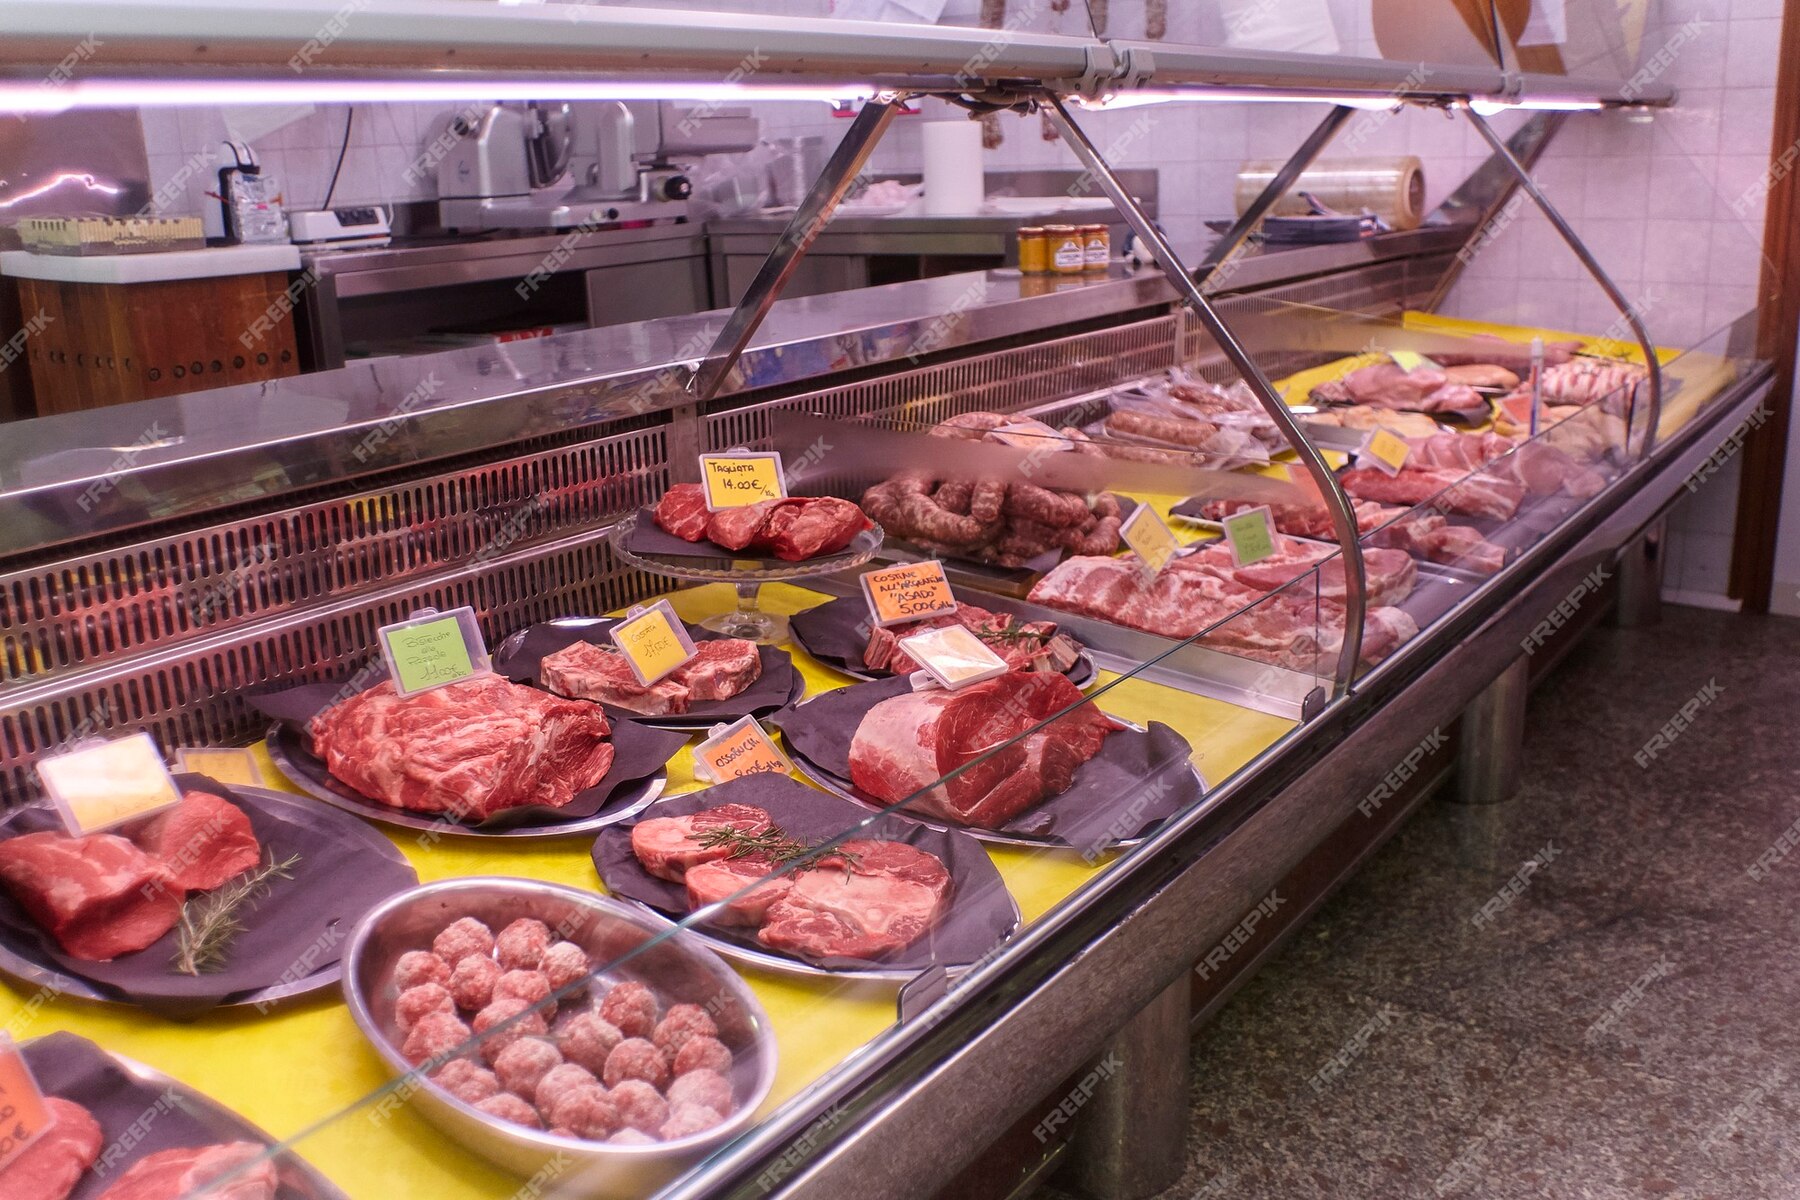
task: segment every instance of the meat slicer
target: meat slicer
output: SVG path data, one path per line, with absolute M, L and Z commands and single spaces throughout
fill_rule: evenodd
M 672 222 L 686 219 L 691 185 L 679 160 L 691 161 L 704 154 L 742 151 L 756 145 L 759 124 L 744 108 L 724 109 L 706 105 L 685 111 L 667 102 L 645 101 L 547 102 L 497 103 L 475 117 L 465 112 L 452 119 L 448 132 L 454 140 L 437 168 L 440 222 L 445 228 L 467 230 L 512 229 L 554 230 L 649 221 Z

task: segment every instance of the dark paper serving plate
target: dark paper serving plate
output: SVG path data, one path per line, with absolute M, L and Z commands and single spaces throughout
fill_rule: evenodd
M 892 678 L 892 672 L 874 670 L 863 665 L 862 658 L 867 639 L 869 609 L 861 594 L 833 600 L 789 617 L 790 633 L 798 645 L 818 661 L 842 673 L 865 681 Z M 1085 688 L 1093 682 L 1098 672 L 1084 648 L 1079 658 L 1065 674 L 1079 688 Z
M 758 647 L 762 674 L 748 689 L 726 700 L 696 702 L 685 714 L 648 716 L 601 703 L 611 721 L 627 720 L 658 728 L 685 731 L 704 730 L 718 722 L 730 722 L 746 716 L 764 716 L 800 699 L 806 686 L 787 651 L 765 645 Z M 581 641 L 611 648 L 610 629 L 619 622 L 617 618 L 571 617 L 533 625 L 508 636 L 493 657 L 493 670 L 510 680 L 543 688 L 538 671 L 544 658 Z M 684 624 L 689 635 L 695 642 L 725 639 L 727 635 Z
M 1100 753 L 1077 770 L 1071 788 L 1023 812 L 998 830 L 959 826 L 928 814 L 907 814 L 910 818 L 940 828 L 957 830 L 984 842 L 1079 850 L 1086 854 L 1135 845 L 1165 819 L 1200 802 L 1206 787 L 1191 761 L 1192 747 L 1173 728 L 1155 721 L 1145 729 L 1132 725 L 1108 736 Z M 849 746 L 862 720 L 877 703 L 911 690 L 908 677 L 857 684 L 824 694 L 780 712 L 770 721 L 783 732 L 794 766 L 820 786 L 872 809 L 888 810 L 893 805 L 864 793 L 850 778 Z
M 387 897 L 417 885 L 417 874 L 391 841 L 357 819 L 294 796 L 252 787 L 229 788 L 200 775 L 176 775 L 183 792 L 207 791 L 233 802 L 248 815 L 267 856 L 301 855 L 292 879 L 274 881 L 259 905 L 242 913 L 244 931 L 234 940 L 224 969 L 194 977 L 169 970 L 178 939 L 173 930 L 146 949 L 102 963 L 73 958 L 8 894 L 0 890 L 0 973 L 29 985 L 91 1000 L 133 1005 L 172 1019 L 192 1020 L 218 1006 L 264 1005 L 335 986 L 341 974 L 341 953 L 352 926 Z M 0 823 L 0 837 L 65 829 L 53 809 L 42 805 L 14 811 Z
M 701 922 L 691 930 L 722 956 L 741 963 L 783 973 L 903 982 L 936 965 L 953 971 L 976 962 L 1019 928 L 1021 913 L 989 856 L 967 832 L 936 827 L 894 814 L 871 815 L 864 805 L 813 789 L 787 776 L 759 775 L 659 801 L 632 821 L 603 830 L 592 851 L 598 873 L 610 894 L 679 921 L 690 913 L 684 887 L 648 874 L 631 850 L 630 830 L 639 820 L 687 815 L 727 803 L 749 804 L 765 809 L 787 835 L 816 844 L 853 830 L 853 838 L 904 842 L 939 857 L 953 878 L 949 909 L 925 937 L 879 963 L 847 958 L 807 959 L 761 945 L 753 930 Z
M 868 557 L 882 542 L 881 527 L 861 531 L 842 549 L 801 560 L 786 560 L 749 548 L 733 551 L 710 541 L 690 542 L 667 532 L 656 524 L 653 508 L 642 508 L 621 523 L 616 543 L 629 554 L 683 565 L 683 560 L 697 569 L 729 570 L 737 563 L 759 564 L 762 569 L 800 576 L 836 570 L 852 559 Z
M 161 1151 L 245 1141 L 272 1147 L 276 1139 L 210 1097 L 153 1069 L 102 1049 L 95 1043 L 66 1032 L 57 1032 L 25 1042 L 21 1051 L 43 1093 L 79 1104 L 90 1112 L 102 1130 L 101 1160 L 77 1182 L 68 1200 L 97 1200 L 140 1159 Z M 295 1153 L 283 1149 L 275 1159 L 280 1182 L 276 1200 L 348 1200 L 347 1196 Z

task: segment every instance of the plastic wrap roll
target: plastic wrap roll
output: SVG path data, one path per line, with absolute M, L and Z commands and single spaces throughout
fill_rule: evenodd
M 1327 159 L 1308 168 L 1271 211 L 1271 215 L 1302 215 L 1310 211 L 1297 192 L 1305 190 L 1329 207 L 1352 214 L 1368 209 L 1399 230 L 1417 228 L 1423 217 L 1425 191 L 1421 160 L 1415 156 Z M 1277 160 L 1245 161 L 1238 174 L 1235 191 L 1236 212 L 1243 214 L 1284 164 Z

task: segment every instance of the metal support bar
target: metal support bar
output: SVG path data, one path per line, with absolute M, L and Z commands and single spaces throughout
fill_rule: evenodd
M 1617 597 L 1609 619 L 1613 627 L 1630 629 L 1654 625 L 1659 621 L 1667 522 L 1665 517 L 1653 523 L 1636 539 L 1623 548 L 1619 562 L 1616 587 Z
M 1646 327 L 1637 311 L 1519 161 L 1505 142 L 1469 103 L 1459 106 L 1488 143 L 1495 156 L 1505 164 L 1591 275 L 1607 294 L 1631 328 L 1645 356 L 1650 396 L 1650 405 L 1641 452 L 1647 455 L 1654 446 L 1661 417 L 1663 393 L 1661 367 Z
M 1443 271 L 1429 299 L 1420 306 L 1423 311 L 1438 312 L 1472 256 L 1471 248 L 1480 240 L 1517 191 L 1517 178 L 1496 156 L 1491 155 L 1442 202 L 1427 221 L 1466 228 L 1467 234 L 1463 246 Z M 1507 140 L 1514 157 L 1529 169 L 1534 169 L 1548 146 L 1571 114 L 1558 111 L 1534 112 Z
M 1509 799 L 1517 788 L 1529 683 L 1528 659 L 1522 655 L 1509 664 L 1494 681 L 1472 699 L 1462 715 L 1459 733 L 1455 796 L 1459 804 L 1492 805 Z
M 1210 277 L 1245 241 L 1274 206 L 1282 198 L 1356 110 L 1348 106 L 1335 105 L 1325 116 L 1232 226 L 1209 249 L 1195 273 L 1196 283 L 1203 287 Z
M 716 395 L 805 254 L 828 221 L 898 111 L 903 97 L 889 92 L 866 102 L 758 271 L 686 388 L 702 406 Z
M 1338 697 L 1348 693 L 1360 659 L 1365 607 L 1365 578 L 1354 508 L 1325 459 L 1306 437 L 1264 373 L 1218 315 L 1163 234 L 1117 177 L 1056 95 L 1046 92 L 1039 98 L 1042 106 L 1086 170 L 1096 179 L 1140 240 L 1151 249 L 1162 272 L 1199 318 L 1204 327 L 1253 392 L 1305 465 L 1332 517 L 1346 572 L 1345 625 L 1336 680 Z
M 1185 973 L 1116 1033 L 1077 1084 L 1081 1091 L 1094 1084 L 1077 1116 L 1068 1170 L 1079 1193 L 1096 1200 L 1145 1200 L 1173 1186 L 1185 1168 L 1189 1119 L 1190 1035 L 1189 1019 L 1190 983 Z

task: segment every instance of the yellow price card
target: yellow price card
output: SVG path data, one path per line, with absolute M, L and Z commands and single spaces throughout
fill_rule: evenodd
M 786 498 L 787 492 L 780 453 L 735 452 L 726 454 L 702 455 L 699 460 L 708 510 L 715 511 L 746 506 L 768 500 Z
M 1405 465 L 1410 454 L 1410 446 L 1406 439 L 1384 428 L 1378 427 L 1372 430 L 1357 452 L 1359 462 L 1366 461 L 1390 475 L 1397 475 Z
M 146 732 L 85 747 L 39 761 L 36 770 L 71 833 L 77 837 L 94 833 L 177 803 L 182 797 L 164 762 L 156 744 Z
M 615 645 L 641 683 L 647 686 L 658 682 L 693 658 L 696 652 L 692 639 L 666 599 L 649 606 L 633 609 L 627 617 L 613 626 L 610 632 Z
M 1180 543 L 1166 522 L 1148 504 L 1140 504 L 1120 528 L 1121 537 L 1141 561 L 1147 572 L 1153 577 L 1160 573 L 1175 556 L 1180 547 Z

